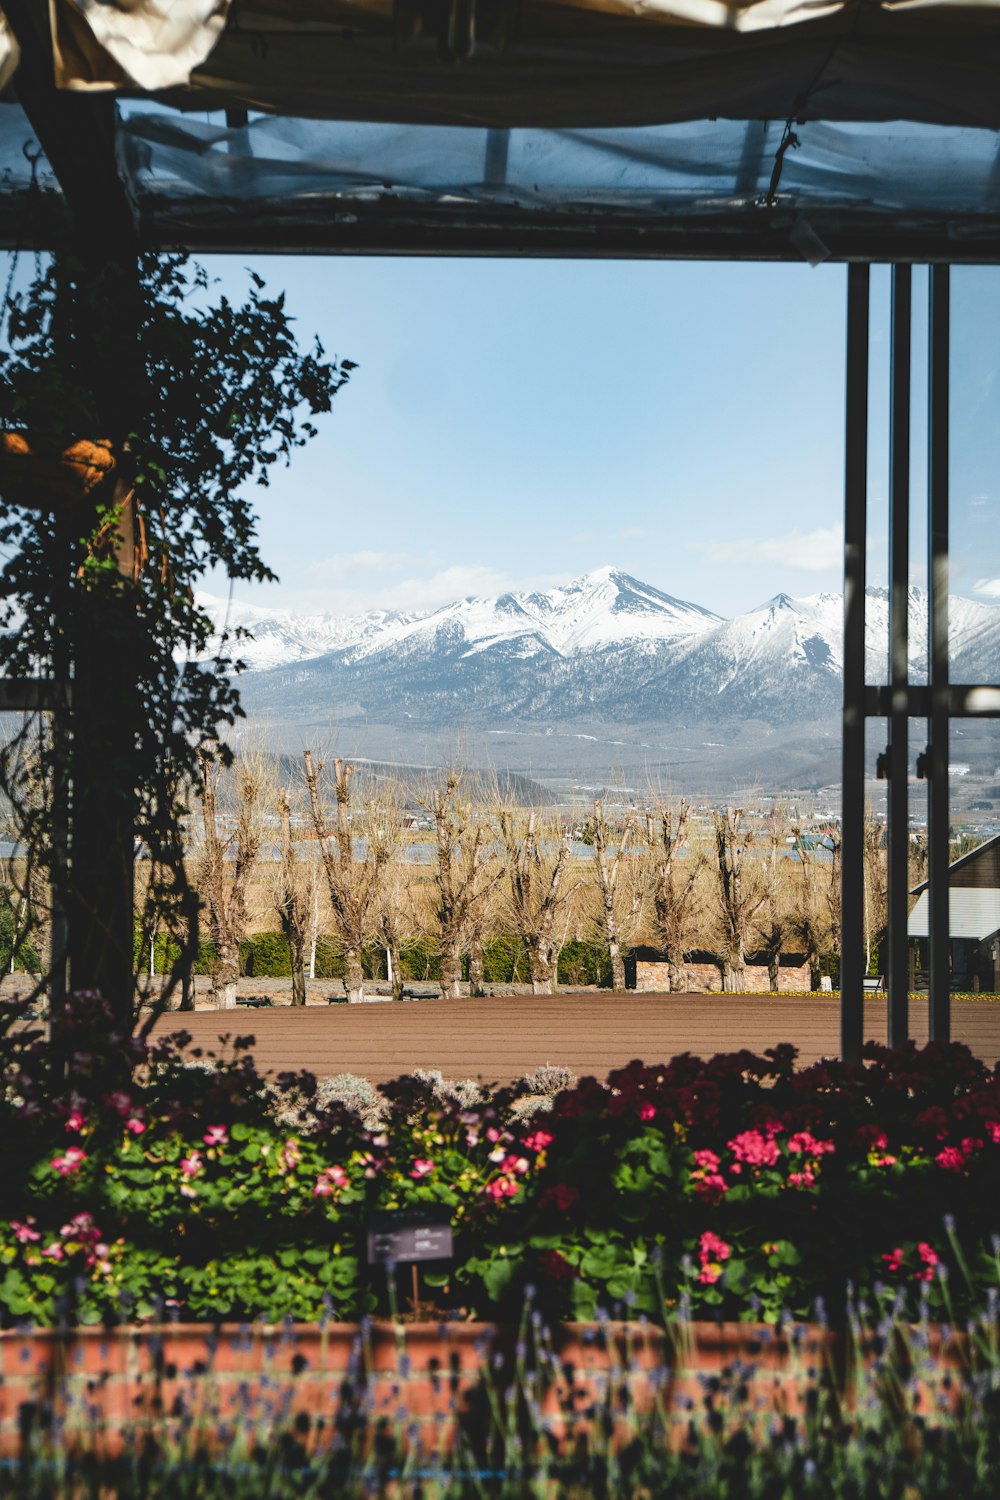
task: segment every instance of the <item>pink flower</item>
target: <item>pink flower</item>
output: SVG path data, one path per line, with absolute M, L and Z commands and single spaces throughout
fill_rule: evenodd
M 132 1108 L 132 1101 L 129 1095 L 121 1091 L 114 1091 L 105 1096 L 105 1102 L 118 1113 L 123 1116 L 129 1114 Z
M 811 1169 L 807 1168 L 801 1172 L 790 1172 L 788 1179 L 790 1185 L 794 1187 L 810 1187 L 814 1185 L 815 1181 L 815 1175 Z
M 934 1277 L 935 1269 L 939 1263 L 940 1258 L 934 1249 L 926 1242 L 920 1242 L 917 1246 L 917 1251 L 920 1258 L 924 1263 L 923 1269 L 916 1272 L 916 1278 L 924 1282 L 930 1282 Z
M 788 1146 L 789 1152 L 800 1152 L 812 1156 L 817 1156 L 835 1151 L 835 1143 L 827 1140 L 818 1140 L 807 1131 L 801 1131 L 789 1137 Z
M 723 1177 L 717 1173 L 707 1173 L 696 1180 L 695 1190 L 697 1194 L 711 1202 L 718 1202 L 728 1191 L 728 1185 Z
M 713 1258 L 726 1261 L 731 1255 L 731 1246 L 708 1229 L 701 1236 L 699 1242 L 699 1257 L 702 1263 Z
M 59 1242 L 55 1242 L 44 1249 L 40 1252 L 43 1257 L 56 1261 L 62 1260 L 64 1256 L 63 1246 Z
M 554 1138 L 551 1134 L 541 1129 L 538 1129 L 523 1139 L 522 1145 L 527 1149 L 536 1152 L 544 1150 L 553 1142 Z
M 970 1157 L 977 1151 L 983 1149 L 984 1145 L 983 1139 L 967 1137 L 962 1139 L 961 1150 L 966 1158 Z
M 16 1240 L 21 1244 L 40 1241 L 40 1234 L 32 1227 L 34 1220 L 29 1218 L 28 1222 L 10 1221 L 10 1226 L 14 1233 Z
M 298 1143 L 295 1139 L 288 1139 L 281 1147 L 278 1153 L 277 1162 L 279 1170 L 283 1173 L 293 1172 L 301 1160 L 302 1153 Z
M 720 1163 L 720 1159 L 714 1152 L 709 1149 L 698 1149 L 693 1154 L 695 1163 L 697 1167 L 713 1172 L 718 1170 Z
M 180 1185 L 179 1191 L 181 1195 L 188 1199 L 192 1199 L 198 1197 L 198 1191 L 196 1187 L 189 1183 L 185 1182 Z
M 959 1148 L 952 1146 L 946 1146 L 936 1156 L 937 1163 L 945 1170 L 957 1172 L 962 1172 L 965 1165 L 965 1157 Z
M 1000 1122 L 994 1121 L 986 1122 L 986 1128 L 990 1136 L 991 1141 L 995 1144 L 1000 1144 Z
M 519 1190 L 519 1184 L 510 1177 L 499 1177 L 485 1186 L 483 1191 L 493 1197 L 494 1201 L 498 1201 L 503 1198 L 515 1196 Z
M 145 1132 L 146 1126 L 144 1122 L 136 1116 L 131 1116 L 125 1123 L 125 1130 L 134 1136 L 138 1137 Z
M 228 1142 L 228 1131 L 226 1125 L 219 1124 L 208 1127 L 203 1136 L 203 1141 L 208 1147 L 225 1146 Z
M 313 1196 L 326 1197 L 348 1185 L 349 1180 L 348 1174 L 339 1165 L 334 1165 L 322 1170 L 316 1180 L 313 1191 Z
M 727 1145 L 737 1159 L 755 1167 L 773 1166 L 778 1161 L 779 1149 L 772 1137 L 765 1137 L 759 1130 L 746 1130 L 730 1140 Z
M 189 1178 L 193 1178 L 200 1175 L 203 1169 L 200 1153 L 196 1150 L 192 1150 L 188 1156 L 181 1159 L 180 1166 L 182 1173 Z
M 495 1143 L 501 1139 L 501 1134 L 500 1130 L 493 1126 L 489 1126 L 485 1132 L 487 1140 Z
M 67 1176 L 77 1171 L 86 1159 L 86 1153 L 78 1147 L 71 1147 L 61 1156 L 57 1156 L 51 1163 L 51 1167 L 62 1176 Z
M 501 1170 L 505 1172 L 512 1172 L 523 1175 L 529 1171 L 530 1164 L 526 1158 L 517 1156 L 513 1154 L 508 1154 L 504 1158 L 502 1163 Z
M 63 1238 L 69 1238 L 83 1242 L 90 1242 L 99 1238 L 99 1233 L 92 1217 L 88 1212 L 82 1212 L 74 1216 L 70 1222 L 62 1226 L 60 1233 Z
M 74 1132 L 78 1132 L 82 1129 L 84 1122 L 84 1116 L 78 1109 L 71 1110 L 65 1121 L 65 1127 L 67 1131 Z
M 649 1101 L 644 1101 L 640 1106 L 638 1111 L 640 1120 L 646 1122 L 652 1120 L 656 1114 L 656 1107 Z
M 409 1174 L 411 1177 L 418 1180 L 428 1176 L 433 1172 L 435 1164 L 431 1159 L 416 1158 Z
M 904 1252 L 901 1248 L 897 1248 L 889 1252 L 883 1254 L 882 1258 L 890 1271 L 895 1272 L 900 1271 L 904 1258 Z
M 708 1262 L 703 1265 L 697 1278 L 700 1283 L 707 1284 L 713 1284 L 720 1279 L 723 1272 L 723 1267 L 718 1263 Z

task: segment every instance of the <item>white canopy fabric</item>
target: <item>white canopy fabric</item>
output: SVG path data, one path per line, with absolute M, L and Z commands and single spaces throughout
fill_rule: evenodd
M 1000 0 L 612 0 L 244 0 L 237 9 L 229 0 L 34 0 L 49 12 L 56 84 L 67 91 L 184 92 L 187 107 L 204 107 L 204 96 L 286 115 L 408 123 L 550 128 L 613 127 L 707 118 L 751 119 L 908 120 L 1000 127 L 1000 93 L 995 84 L 1000 49 Z M 0 27 L 0 82 L 16 64 L 16 50 L 6 29 Z

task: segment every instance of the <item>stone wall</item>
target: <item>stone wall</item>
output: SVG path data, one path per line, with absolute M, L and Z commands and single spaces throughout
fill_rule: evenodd
M 676 993 L 720 993 L 722 989 L 721 969 L 714 963 L 692 962 L 683 966 Z M 636 958 L 636 992 L 661 993 L 668 989 L 668 967 L 665 962 Z M 779 966 L 778 992 L 810 991 L 810 974 L 808 964 L 797 965 L 783 964 Z M 748 964 L 745 971 L 747 993 L 767 993 L 770 989 L 769 974 L 766 966 Z

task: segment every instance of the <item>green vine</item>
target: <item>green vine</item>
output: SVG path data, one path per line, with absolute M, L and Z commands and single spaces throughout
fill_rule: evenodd
M 209 570 L 219 568 L 233 581 L 266 581 L 274 577 L 258 551 L 253 491 L 317 433 L 314 418 L 329 411 L 355 364 L 327 357 L 318 339 L 301 348 L 282 295 L 271 296 L 253 271 L 243 302 L 218 294 L 205 271 L 177 255 L 143 257 L 140 362 L 146 384 L 138 403 L 143 415 L 119 454 L 116 481 L 104 480 L 89 498 L 52 492 L 51 503 L 40 507 L 11 482 L 9 460 L 1 475 L 0 675 L 13 679 L 42 677 L 70 684 L 67 714 L 31 720 L 0 752 L 0 785 L 12 804 L 18 835 L 28 861 L 58 876 L 59 862 L 53 844 L 53 803 L 73 721 L 72 690 L 75 642 L 96 604 L 112 622 L 111 638 L 133 665 L 139 701 L 122 705 L 134 727 L 124 776 L 134 782 L 136 835 L 152 861 L 148 897 L 162 925 L 180 932 L 190 924 L 192 902 L 183 867 L 183 817 L 202 751 L 229 760 L 221 735 L 241 714 L 237 687 L 239 629 L 224 637 L 213 656 L 211 619 L 195 600 L 194 585 Z M 105 440 L 93 378 L 94 313 L 84 269 L 65 257 L 41 268 L 28 288 L 8 301 L 7 349 L 0 351 L 0 431 L 52 466 L 73 442 Z

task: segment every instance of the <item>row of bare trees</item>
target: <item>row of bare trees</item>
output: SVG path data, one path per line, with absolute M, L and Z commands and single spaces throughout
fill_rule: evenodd
M 230 773 L 224 807 L 218 767 L 205 762 L 200 793 L 200 844 L 194 870 L 215 955 L 214 996 L 220 1006 L 235 1006 L 240 941 L 271 910 L 290 946 L 294 1003 L 304 1004 L 307 955 L 321 919 L 343 954 L 348 999 L 364 998 L 363 952 L 374 943 L 383 948 L 395 998 L 402 994 L 401 948 L 416 935 L 429 936 L 439 956 L 442 990 L 456 997 L 467 960 L 471 993 L 483 990 L 483 942 L 501 932 L 520 940 L 535 993 L 552 992 L 560 951 L 573 936 L 598 941 L 610 956 L 612 985 L 624 989 L 626 952 L 644 941 L 663 951 L 671 988 L 686 988 L 685 967 L 695 949 L 713 955 L 727 991 L 743 991 L 748 955 L 764 953 L 774 990 L 782 952 L 803 951 L 818 987 L 821 956 L 836 948 L 839 925 L 839 834 L 836 826 L 805 830 L 776 806 L 754 818 L 736 807 L 697 817 L 688 801 L 651 797 L 649 805 L 608 808 L 598 799 L 584 825 L 590 859 L 573 852 L 566 820 L 508 800 L 457 769 L 447 770 L 421 801 L 434 862 L 420 866 L 405 861 L 405 798 L 397 783 L 367 779 L 359 796 L 354 767 L 338 757 L 328 767 L 307 751 L 297 787 L 278 785 L 273 761 L 261 754 L 242 756 Z M 870 940 L 884 927 L 885 887 L 880 824 L 870 822 L 866 851 Z

